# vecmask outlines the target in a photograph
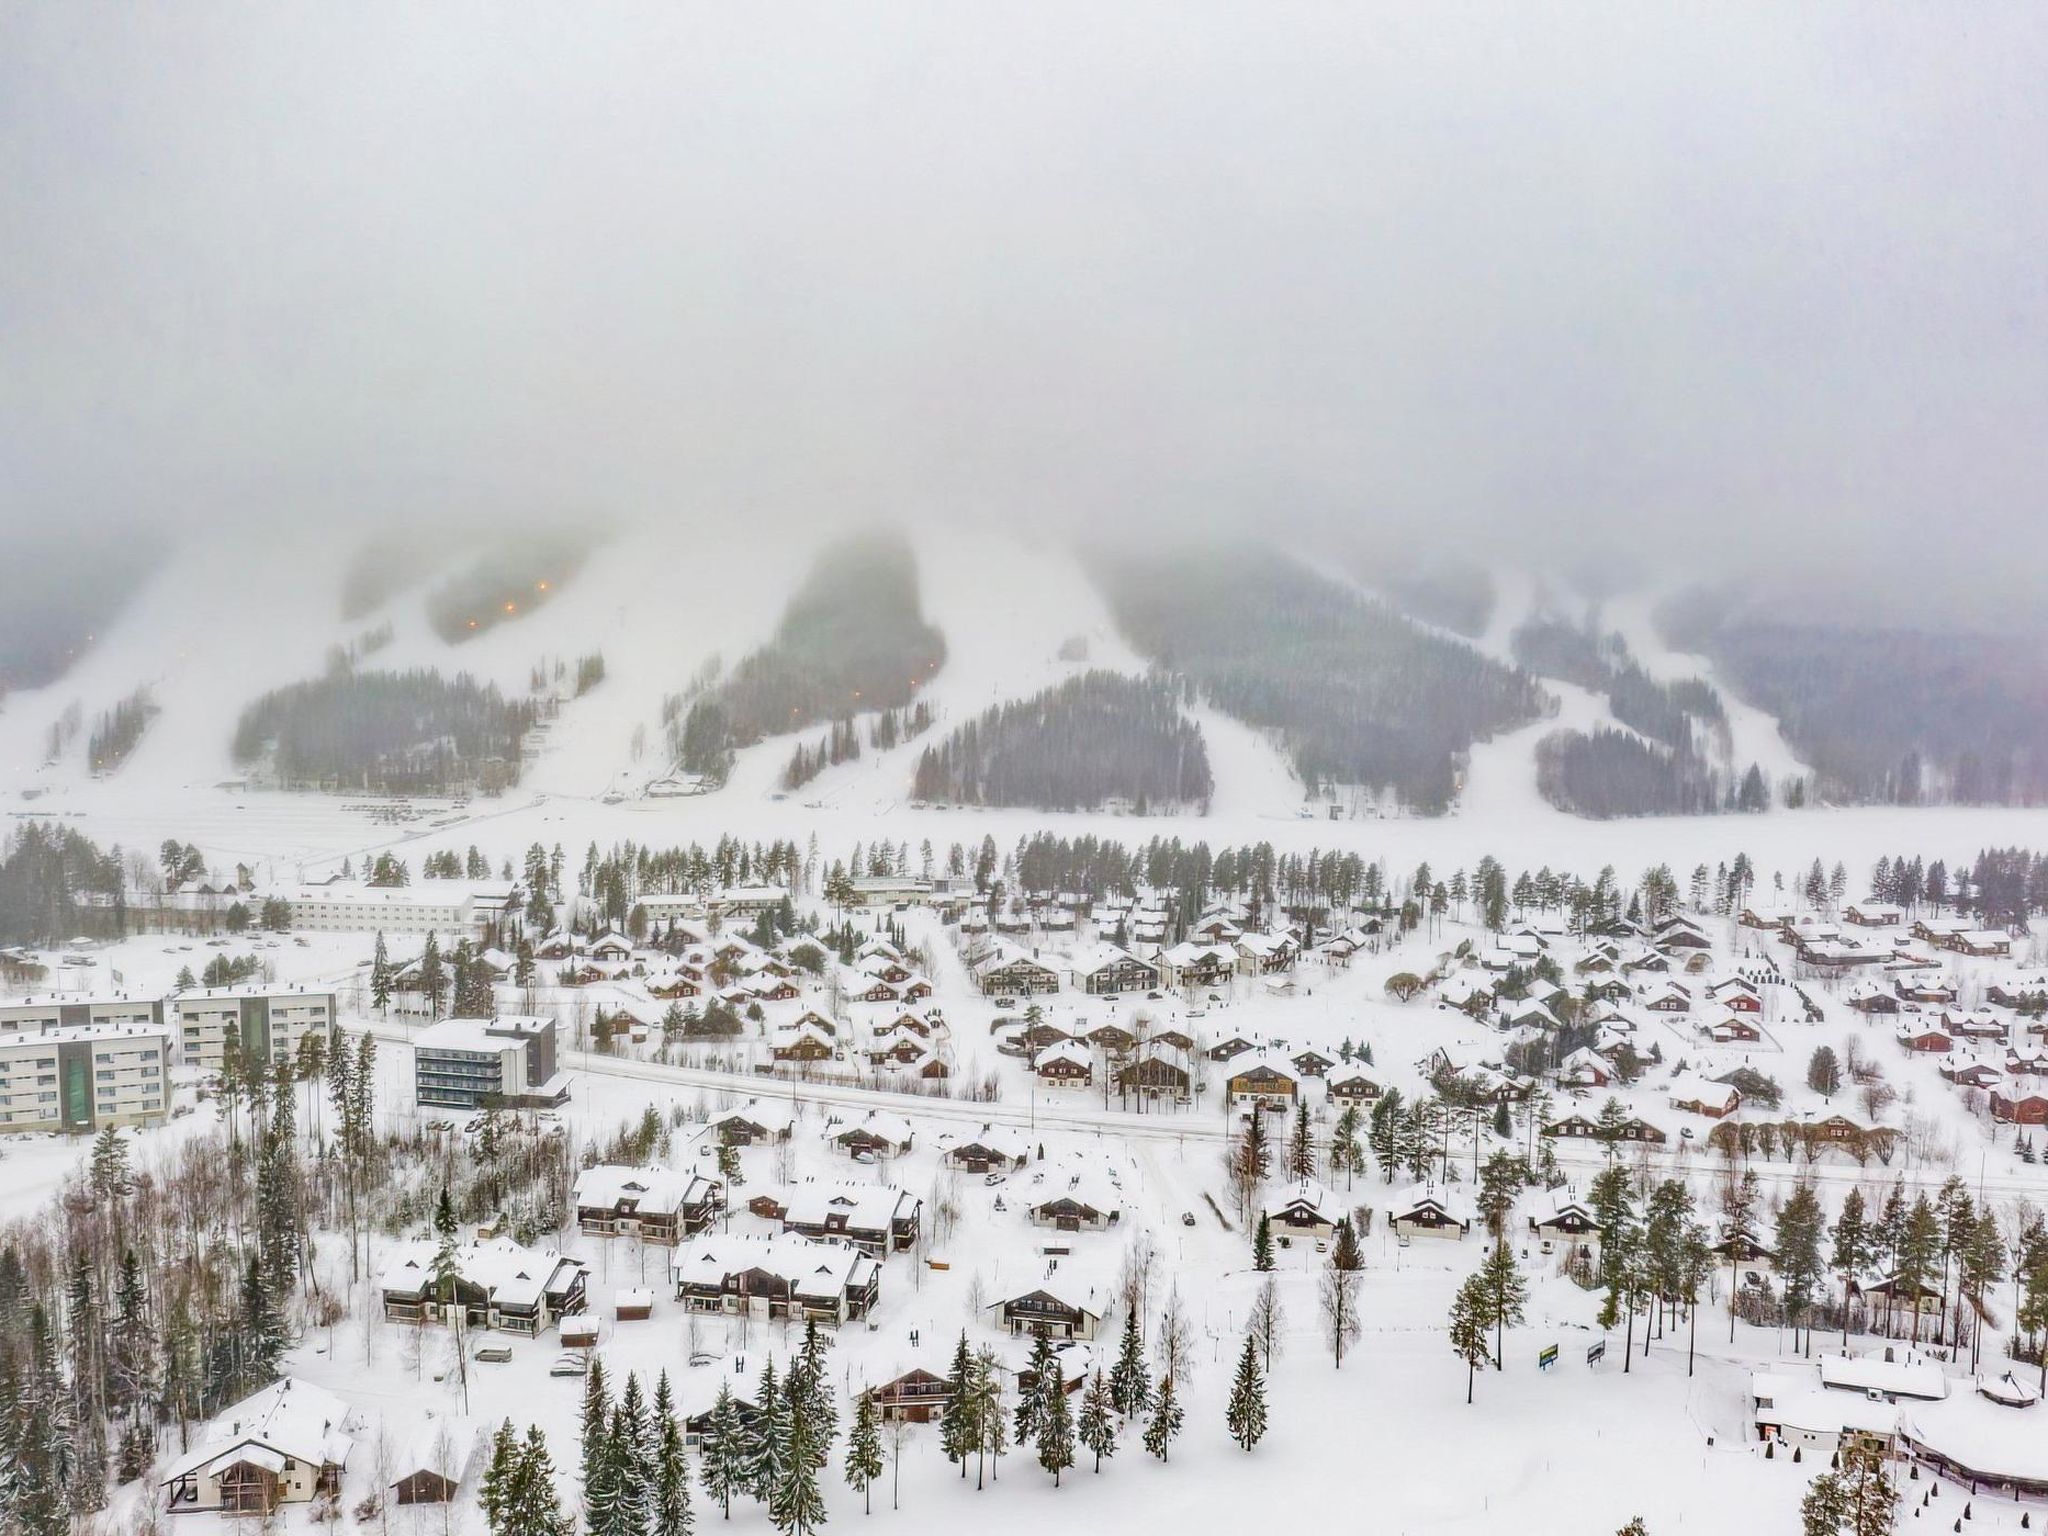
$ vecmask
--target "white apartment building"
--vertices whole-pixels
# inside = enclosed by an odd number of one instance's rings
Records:
[[[0,1133],[67,1131],[86,1134],[107,1127],[161,1122],[169,1111],[171,1031],[157,1025],[62,1028],[0,1036]]]
[[[42,993],[0,1002],[0,1040],[16,1034],[89,1027],[162,1025],[166,1022],[164,1000],[159,994],[94,993]]]
[[[242,1061],[289,1062],[295,1059],[300,1040],[308,1034],[330,1032],[337,1016],[334,992],[267,984],[242,985],[184,991],[174,998],[185,1064],[216,1072],[223,1064],[226,1039],[232,1034],[238,1037]]]
[[[424,881],[416,886],[375,887],[349,881],[293,888],[289,896],[293,929],[311,932],[383,932],[388,935],[424,938],[428,933],[456,937],[486,937],[514,906],[515,889],[504,882]]]

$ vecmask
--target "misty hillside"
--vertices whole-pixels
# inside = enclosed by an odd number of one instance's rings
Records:
[[[1093,563],[1120,624],[1133,644],[1158,666],[1187,677],[1210,704],[1254,726],[1278,732],[1309,788],[1359,786],[1391,792],[1404,807],[1440,815],[1455,797],[1460,771],[1473,743],[1538,718],[1546,697],[1531,679],[1464,644],[1429,632],[1392,611],[1262,548],[1175,549],[1143,558],[1104,554]]]
[[[7,551],[8,584],[4,603],[0,601],[0,699],[12,691],[42,687],[63,677],[105,634],[161,562],[164,541],[152,536],[88,528],[57,535],[29,535],[11,543]]]
[[[770,643],[744,657],[729,675],[671,714],[671,743],[676,762],[685,772],[723,781],[737,749],[819,722],[905,706],[944,661],[945,637],[922,620],[915,555],[901,533],[885,532],[846,538],[819,553],[804,584],[791,600]]]
[[[1798,791],[1831,801],[1909,799],[2002,801],[2040,794],[2026,652],[1957,637],[1790,632],[1751,622],[1657,628],[1645,593],[1603,604],[1597,624],[1559,618],[1552,585],[1511,568],[1449,563],[1458,592],[1487,594],[1485,629],[1469,642],[1276,557],[1198,543],[1142,561],[935,526],[846,543],[790,538],[765,562],[749,527],[620,526],[609,539],[508,537],[506,553],[428,538],[405,560],[406,541],[346,531],[306,549],[188,538],[138,577],[103,630],[56,678],[0,699],[0,752],[23,790],[93,778],[200,785],[269,771],[283,748],[290,785],[637,795],[678,762],[733,766],[725,794],[885,805],[914,796],[925,752],[991,712],[1024,704],[1092,668],[1138,677],[1157,664],[1190,679],[1217,806],[1294,815],[1306,795],[1355,806],[1350,790],[1423,812],[1521,793],[1584,816],[1738,809],[1752,763],[1772,804]],[[405,730],[382,725],[358,754],[310,746],[318,724],[370,706],[332,691],[337,664],[359,676],[437,674]],[[444,638],[437,593],[501,591],[513,580],[552,589],[512,618]],[[1078,783],[1034,782],[1024,796],[1053,807],[1103,794],[1123,804],[1200,804],[1119,770]],[[481,726],[452,703],[463,675],[498,697]],[[234,592],[236,624],[206,623],[194,595]],[[1003,804],[968,766],[946,795]],[[1550,728],[1577,734],[1542,751],[1545,691],[1567,704]],[[676,583],[677,570],[744,570],[745,580]],[[258,703],[264,726],[252,751],[242,723]],[[546,544],[561,557],[540,577],[532,552]],[[1135,741],[1149,733],[1139,707],[1121,727]],[[1480,608],[1436,608],[1468,625]]]
[[[1658,618],[1674,642],[1711,656],[1730,688],[1780,719],[1786,735],[1816,767],[1819,793],[1833,800],[1894,803],[2039,804],[2048,801],[2048,650],[2009,634],[1898,627],[1837,627],[1730,609],[1716,596],[1702,592],[1665,603]]]
[[[1412,546],[1398,561],[1390,561],[1383,550],[1366,549],[1350,565],[1353,574],[1405,614],[1472,640],[1484,635],[1495,611],[1498,597],[1493,573],[1477,561],[1454,555],[1435,555]]]

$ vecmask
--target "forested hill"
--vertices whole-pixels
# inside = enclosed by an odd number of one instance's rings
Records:
[[[723,682],[695,701],[677,721],[673,739],[678,759],[685,771],[722,778],[735,749],[822,721],[905,706],[945,660],[945,638],[922,617],[915,557],[907,541],[898,533],[881,531],[843,540],[821,552],[803,587],[792,598],[771,643],[747,656]]]
[[[1649,676],[1631,656],[1619,634],[1602,635],[1590,625],[1576,625],[1554,617],[1537,617],[1516,628],[1511,641],[1517,661],[1538,675],[1563,679],[1605,695],[1617,720],[1679,752],[1695,752],[1710,741],[1725,756],[1727,727],[1724,704],[1711,685],[1696,677],[1661,682]]]
[[[1667,604],[1658,617],[1672,643],[1712,656],[1724,683],[1739,696],[1777,716],[1785,736],[1816,769],[1821,793],[1832,800],[2023,805],[2048,802],[2048,655],[2038,642],[2016,643],[2005,634],[1943,633],[1904,628],[1850,628],[1778,622],[1751,616],[1729,616],[1726,607],[1703,602]]]
[[[1405,806],[1427,814],[1442,814],[1454,797],[1460,765],[1474,742],[1540,717],[1548,698],[1529,676],[1420,627],[1387,608],[1263,548],[1247,546],[1133,555],[1098,553],[1091,562],[1119,624],[1134,646],[1162,668],[1189,678],[1210,703],[1250,725],[1278,731],[1307,786],[1358,785],[1393,791]]]
[[[1484,634],[1498,599],[1492,577],[1483,565],[1457,557],[1418,559],[1402,565],[1389,565],[1375,551],[1365,550],[1351,564],[1356,577],[1388,599],[1397,609],[1422,621],[1475,639]]]
[[[913,782],[913,796],[926,801],[1057,810],[1093,810],[1117,800],[1141,812],[1180,808],[1205,809],[1214,787],[1201,730],[1182,716],[1177,690],[1168,682],[1097,670],[1074,677],[1031,698],[995,706],[922,754]]]
[[[269,692],[244,709],[234,737],[233,754],[238,764],[253,765],[267,759],[283,786],[399,793],[438,793],[478,788],[495,791],[516,779],[522,736],[534,721],[530,704],[507,702],[497,690],[464,674],[450,680],[427,668],[404,672],[360,672],[338,665],[321,678]]]

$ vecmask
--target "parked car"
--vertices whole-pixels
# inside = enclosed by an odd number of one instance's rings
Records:
[[[999,1172],[990,1172],[985,1178],[984,1183],[988,1186],[996,1186],[1004,1182],[1006,1176]]]
[[[571,1352],[559,1355],[550,1367],[549,1375],[559,1377],[581,1377],[586,1375],[588,1370],[588,1356],[578,1353]]]
[[[505,1345],[483,1345],[474,1350],[473,1359],[482,1363],[510,1363],[513,1353],[510,1347]]]

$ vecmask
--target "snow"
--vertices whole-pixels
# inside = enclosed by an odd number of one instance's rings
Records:
[[[755,1096],[796,1127],[791,1145],[746,1148],[734,1233],[769,1237],[744,1200],[796,1178],[869,1179],[916,1193],[946,1188],[959,1216],[929,1253],[887,1258],[876,1325],[841,1329],[832,1359],[840,1391],[920,1367],[943,1373],[974,1293],[990,1299],[997,1275],[1043,1277],[1051,1240],[1073,1247],[1071,1274],[1113,1274],[1140,1229],[1159,1249],[1150,1317],[1177,1279],[1198,1339],[1184,1436],[1164,1468],[1130,1442],[1099,1479],[1081,1469],[1058,1493],[1021,1457],[980,1497],[937,1452],[932,1428],[908,1432],[899,1517],[878,1488],[876,1523],[1035,1536],[1055,1520],[1117,1530],[1158,1523],[1221,1531],[1271,1520],[1279,1487],[1289,1509],[1338,1524],[1368,1490],[1375,1530],[1583,1534],[1644,1515],[1652,1531],[1786,1529],[1813,1468],[1763,1458],[1748,1437],[1750,1373],[1785,1348],[1774,1332],[1714,1325],[1689,1376],[1683,1336],[1664,1338],[1622,1372],[1618,1339],[1601,1366],[1584,1363],[1597,1299],[1539,1271],[1528,1324],[1508,1334],[1505,1371],[1481,1375],[1472,1407],[1441,1333],[1449,1293],[1479,1258],[1479,1238],[1399,1244],[1374,1225],[1363,1291],[1366,1331],[1339,1373],[1318,1338],[1312,1245],[1282,1255],[1283,1347],[1271,1387],[1272,1437],[1248,1458],[1226,1440],[1222,1399],[1255,1288],[1245,1236],[1217,1219],[1227,1067],[1195,1063],[1209,1090],[1191,1109],[1125,1114],[1107,1087],[1050,1092],[993,1047],[992,1017],[931,914],[903,913],[912,943],[928,945],[963,1082],[996,1073],[1000,1100],[932,1099],[883,1087],[758,1080],[564,1047],[571,1096],[554,1120],[587,1147],[653,1108],[683,1115],[673,1160],[688,1172],[702,1117]],[[180,555],[69,679],[7,700],[0,718],[0,804],[145,851],[174,836],[282,884],[388,848],[406,858],[475,842],[496,866],[536,841],[565,846],[573,869],[585,844],[814,836],[828,861],[876,838],[1008,845],[1033,832],[1355,850],[1402,873],[1426,858],[1440,873],[1490,854],[1530,869],[1710,865],[1747,851],[1763,875],[1841,859],[1854,871],[1902,850],[1952,858],[1989,845],[2048,846],[2048,810],[1820,808],[1762,816],[1589,823],[1556,813],[1534,793],[1533,744],[1552,729],[1609,723],[1604,700],[1555,683],[1559,715],[1476,749],[1464,798],[1451,818],[1302,821],[1299,784],[1269,741],[1199,709],[1219,784],[1210,817],[1113,818],[913,808],[905,795],[919,740],[829,772],[796,797],[775,798],[791,737],[746,753],[730,788],[701,798],[604,804],[601,796],[659,772],[659,703],[715,651],[731,662],[768,634],[809,559],[804,545],[732,565],[739,538],[712,530],[608,543],[545,609],[451,650],[426,629],[423,587],[393,605],[394,642],[376,664],[459,666],[521,690],[535,660],[605,649],[607,681],[566,711],[525,784],[501,800],[432,805],[395,828],[342,799],[218,791],[234,716],[255,692],[315,674],[327,646],[361,628],[330,619],[345,551],[241,550],[233,563]],[[1021,533],[1000,543],[919,534],[928,616],[946,632],[950,659],[924,693],[949,725],[1091,665],[1140,672],[1074,557]],[[1896,1168],[1754,1159],[1773,1190],[1810,1177],[1831,1209],[1856,1184],[1934,1183],[1959,1166],[1994,1200],[2042,1197],[2044,1177],[1988,1138],[1958,1092],[1846,1007],[1849,982],[1813,984],[1825,1021],[1809,1026],[1783,988],[1765,988],[1764,1042],[1716,1048],[1693,1032],[1694,1017],[1647,1016],[1637,1039],[1706,1077],[1754,1064],[1786,1088],[1785,1118],[1858,1109],[1805,1091],[1802,1066],[1814,1045],[1856,1043],[1883,1064],[1915,1129]],[[1291,998],[1232,982],[1197,1031],[1331,1051],[1344,1039],[1372,1046],[1372,1079],[1412,1095],[1432,1051],[1489,1060],[1501,1038],[1456,1011],[1387,1001],[1382,984],[1479,935],[1455,922],[1338,970],[1303,962]],[[403,1330],[350,1318],[305,1335],[287,1368],[391,1429],[433,1412],[538,1422],[563,1468],[573,1465],[579,1382],[548,1377],[557,1340],[510,1340],[513,1362],[433,1375],[446,1337],[433,1331],[417,1364]],[[765,1353],[794,1347],[780,1327],[682,1316],[659,1284],[665,1252],[570,1232],[561,1246],[592,1269],[591,1314],[609,1319],[620,1293],[656,1287],[653,1320],[606,1324],[597,1351],[615,1373],[669,1369],[685,1402],[708,1401],[719,1378],[750,1385]],[[165,709],[127,770],[102,782],[40,764],[48,724],[72,697],[100,709],[151,680]],[[1028,1222],[1039,1147],[1048,1166],[1117,1172],[1123,1217],[1115,1232],[1053,1234]],[[149,935],[107,947],[66,983],[81,990],[166,987],[178,967],[252,949]],[[359,1014],[369,935],[323,933],[257,950],[284,984],[330,987]],[[77,1140],[0,1138],[0,1217],[30,1215],[82,1164]],[[380,1099],[395,1126],[429,1121],[410,1106],[412,1024],[351,1019],[379,1035]],[[915,1130],[913,1150],[868,1169],[827,1148],[826,1116],[851,1126],[868,1113]],[[939,1171],[943,1149],[988,1127],[1034,1160],[995,1184]],[[1650,1082],[1619,1094],[1630,1111],[1675,1132],[1663,1155],[1706,1189],[1712,1165]],[[1797,771],[1773,724],[1728,698],[1737,760]],[[1641,610],[1618,602],[1609,616],[1653,675],[1689,675],[1693,662],[1652,645]],[[139,1164],[154,1164],[215,1122],[208,1106],[134,1138]],[[1136,1005],[1064,992],[1040,1001],[1054,1025],[1129,1018]],[[1720,972],[1784,946],[1709,918]],[[1533,590],[1507,583],[1482,650],[1500,655]],[[1386,1205],[1386,1185],[1331,1186],[1335,1206]],[[1989,964],[1943,958],[1974,1004]],[[1604,1160],[1596,1148],[1558,1148],[1580,1185]],[[1147,1005],[1161,1024],[1196,1029],[1186,1005],[1172,997]],[[835,1475],[826,1488],[836,1526],[860,1509]],[[1982,1501],[1975,1528],[2012,1530],[2017,1514]],[[233,623],[194,623],[222,593],[233,595]],[[370,1273],[398,1256],[399,1239],[377,1236]],[[1059,661],[1061,642],[1087,636],[1088,663]],[[359,1437],[351,1491],[368,1475],[368,1431]],[[761,1512],[742,1507],[732,1529],[768,1530]],[[1606,1089],[1556,1110],[1596,1114]],[[1563,1361],[1539,1373],[1536,1351],[1556,1341]],[[226,1529],[208,1516],[179,1517],[195,1533]],[[818,1005],[807,993],[770,1019]]]
[[[1752,762],[1759,765],[1766,780],[1776,785],[1811,772],[1782,734],[1776,718],[1739,698],[1706,657],[1672,650],[1663,640],[1652,614],[1662,594],[1646,593],[1622,597],[1603,608],[1602,623],[1622,634],[1633,656],[1650,676],[1662,682],[1700,677],[1714,686],[1722,699],[1730,730],[1729,764],[1740,773]]]

